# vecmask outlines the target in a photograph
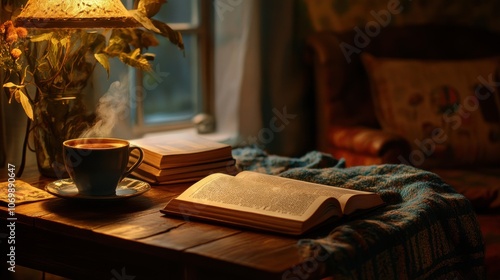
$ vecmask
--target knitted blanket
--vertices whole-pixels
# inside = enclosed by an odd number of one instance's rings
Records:
[[[287,272],[282,279],[302,279],[306,276],[318,273],[319,263],[327,263],[327,273],[337,279],[485,279],[483,240],[476,217],[469,201],[446,184],[435,174],[404,165],[382,165],[345,168],[342,160],[337,160],[326,154],[313,151],[299,158],[291,158],[269,155],[257,148],[241,148],[232,151],[240,170],[250,170],[323,184],[379,193],[387,206],[353,219],[325,226],[323,231],[315,232],[313,236],[305,236],[298,244],[303,250],[306,265]]]

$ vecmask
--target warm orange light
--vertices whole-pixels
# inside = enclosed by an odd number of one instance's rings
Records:
[[[17,24],[28,28],[119,28],[136,27],[140,26],[123,5],[120,0],[29,0],[16,20]]]

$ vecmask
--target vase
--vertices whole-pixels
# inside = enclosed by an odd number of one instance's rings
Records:
[[[92,118],[87,113],[86,107],[83,101],[83,97],[82,93],[42,94],[40,99],[36,103],[34,107],[34,116],[33,125],[31,131],[34,143],[34,150],[36,157],[39,172],[46,177],[59,178],[67,178],[68,175],[64,165],[63,152],[63,142],[69,139],[78,138],[83,132],[89,128],[92,122]]]

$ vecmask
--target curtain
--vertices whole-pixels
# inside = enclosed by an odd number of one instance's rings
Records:
[[[260,77],[260,18],[259,11],[260,1],[255,0],[223,1],[214,1],[215,59],[215,79],[214,83],[216,120],[217,124],[217,133],[228,136],[232,144],[236,146],[249,144],[254,142],[254,137],[261,128],[260,93],[261,82]]]
[[[304,19],[307,12],[302,0],[275,0],[271,1],[249,0],[214,1],[214,5],[221,5],[215,12],[216,51],[215,60],[215,105],[218,133],[226,133],[234,136],[232,145],[241,146],[254,144],[274,154],[289,155],[299,155],[313,148],[313,95],[307,91],[306,69],[303,64],[303,50],[304,34],[308,26]]]
[[[305,61],[304,48],[305,39],[310,30],[305,3],[301,0],[274,0],[266,2],[261,8],[262,20],[262,63],[263,125],[264,137],[260,137],[264,142],[266,149],[271,153],[289,156],[300,156],[314,148],[315,123],[314,118],[314,94],[310,87],[311,74],[308,65]]]

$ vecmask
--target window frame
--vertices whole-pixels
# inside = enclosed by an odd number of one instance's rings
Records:
[[[197,38],[198,74],[198,81],[192,81],[200,83],[199,89],[200,93],[199,95],[201,99],[200,103],[199,113],[214,114],[214,80],[213,71],[214,67],[213,48],[214,41],[213,36],[213,26],[212,22],[213,12],[212,6],[209,1],[201,0],[190,0],[198,3],[195,5],[199,10],[193,12],[198,14],[198,21],[191,24],[187,23],[168,23],[171,28],[180,32],[183,36],[196,34]],[[131,67],[129,70],[129,76],[134,82],[130,84],[130,101],[134,108],[130,109],[135,111],[132,113],[133,119],[130,120],[134,136],[149,133],[189,128],[194,126],[191,120],[179,121],[157,124],[145,124],[143,96],[142,90],[140,90],[144,76],[142,71]]]

